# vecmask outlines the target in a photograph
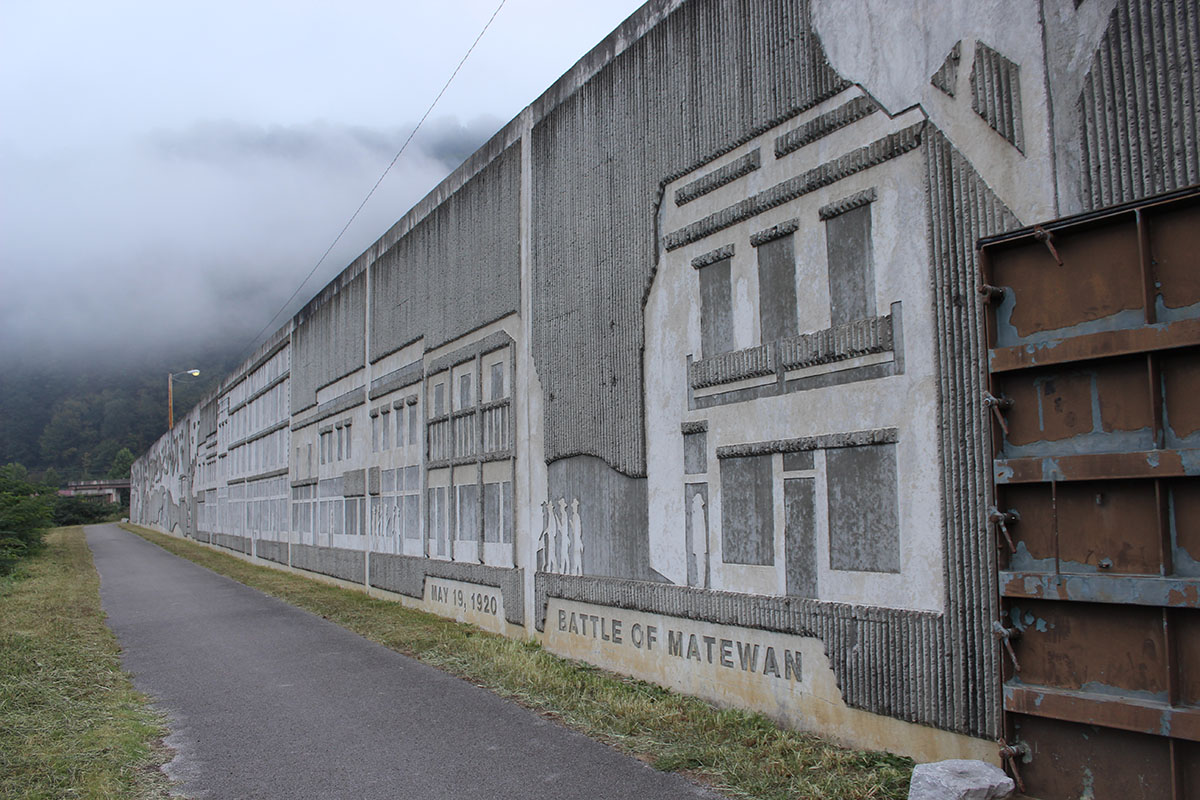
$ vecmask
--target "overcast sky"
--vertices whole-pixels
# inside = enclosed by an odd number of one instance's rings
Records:
[[[320,257],[396,152],[497,6],[500,0],[288,2],[206,0],[199,2],[0,0],[0,355],[141,348],[147,342],[184,342],[224,333],[245,339],[261,328]],[[309,298],[477,147],[529,103],[640,5],[640,0],[508,0],[425,126],[300,298]]]

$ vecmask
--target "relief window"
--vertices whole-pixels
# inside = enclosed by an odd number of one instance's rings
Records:
[[[722,542],[722,559],[724,563],[767,566],[775,564],[773,485],[773,454],[724,458],[720,462]]]
[[[831,325],[836,326],[876,316],[874,273],[871,237],[871,205],[868,203],[830,217],[826,221],[826,232],[831,319]]]
[[[439,383],[434,386],[433,408],[432,417],[441,417],[445,412],[445,383]]]
[[[462,409],[468,408],[473,404],[472,399],[472,375],[468,374],[464,374],[459,377],[459,408]]]
[[[436,555],[444,556],[448,553],[447,540],[449,517],[447,506],[447,487],[430,487],[428,491],[428,512],[429,516],[428,525],[431,539],[435,540]]]
[[[796,275],[793,234],[789,234],[761,243],[756,247],[758,264],[760,323],[761,342],[766,343],[797,335],[797,312]]]
[[[491,365],[490,372],[490,388],[491,394],[490,399],[494,401],[505,397],[504,362],[498,362]]]
[[[403,514],[404,536],[409,539],[420,539],[420,482],[419,467],[410,465],[397,473],[397,483],[403,482],[404,491],[403,504]]]
[[[831,568],[837,570],[896,573],[900,571],[898,528],[897,461],[895,443],[830,449],[826,453],[826,473],[829,516],[829,544]]]
[[[684,472],[688,475],[702,474],[707,472],[707,433],[702,432],[687,433],[683,434],[684,450]]]
[[[479,520],[479,496],[477,483],[455,486],[457,498],[456,518],[457,526],[457,540],[462,541],[474,541],[478,540]]]
[[[485,542],[496,542],[511,543],[512,539],[512,485],[511,480],[484,484],[484,513],[483,526]]]
[[[703,357],[708,358],[734,349],[732,301],[731,296],[731,258],[724,258],[699,269],[699,276],[701,307],[701,344]]]

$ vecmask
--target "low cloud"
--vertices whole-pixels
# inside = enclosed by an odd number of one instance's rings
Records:
[[[260,329],[313,266],[410,133],[411,128],[375,129],[318,122],[306,125],[258,126],[231,121],[210,121],[180,130],[160,130],[132,144],[109,146],[101,159],[91,150],[24,158],[6,150],[0,161],[0,178],[6,186],[0,205],[0,354],[55,358],[71,352],[92,358],[171,343],[227,341],[240,343]],[[427,122],[350,229],[297,299],[297,305],[312,295],[500,127],[499,120],[483,118],[466,123],[444,118]]]
[[[317,122],[302,126],[292,125],[253,126],[229,121],[208,121],[181,131],[160,131],[149,138],[161,158],[208,164],[219,167],[236,168],[267,163],[298,163],[309,167],[344,168],[365,160],[387,164],[410,135],[412,128],[384,130]],[[448,171],[456,167],[500,127],[498,121],[486,117],[464,124],[452,119],[440,118],[427,122],[413,139],[408,151],[418,151],[421,157],[438,162]]]

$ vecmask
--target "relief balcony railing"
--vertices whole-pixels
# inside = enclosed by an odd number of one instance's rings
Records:
[[[428,458],[429,466],[445,466],[501,459],[508,457],[513,447],[511,398],[505,398],[468,409],[458,410],[427,422]]]
[[[482,447],[482,453],[487,454],[508,451],[512,447],[510,423],[511,419],[511,400],[506,398],[486,404],[481,407]]]
[[[768,343],[754,347],[719,354],[691,363],[689,377],[691,385],[694,389],[705,388],[751,378],[771,375],[776,372],[773,344]]]
[[[446,461],[451,458],[451,419],[448,415],[441,418],[430,420],[427,425],[428,447],[428,457],[431,462]]]
[[[689,381],[692,389],[700,389],[734,383],[743,380],[783,374],[789,371],[834,363],[866,355],[893,351],[894,344],[892,315],[868,318],[743,349],[720,354],[692,362],[689,367]]]
[[[785,371],[830,363],[875,353],[887,352],[893,349],[892,317],[888,315],[863,319],[819,331],[785,339],[778,343],[780,365]]]
[[[477,416],[475,409],[456,411],[452,416],[453,432],[453,458],[458,459],[469,458],[477,453],[476,423]]]

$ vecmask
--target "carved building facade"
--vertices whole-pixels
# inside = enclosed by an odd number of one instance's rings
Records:
[[[718,701],[760,709],[791,725],[928,760],[951,757],[996,758],[1002,711],[995,539],[988,525],[991,469],[976,240],[1022,226],[1200,183],[1197,137],[1197,7],[1182,0],[1023,0],[1014,4],[916,3],[903,15],[881,0],[654,0],[639,10],[390,229],[133,466],[132,520],[265,560],[343,580],[510,635],[539,637],[551,649]],[[894,22],[896,41],[872,39]]]

